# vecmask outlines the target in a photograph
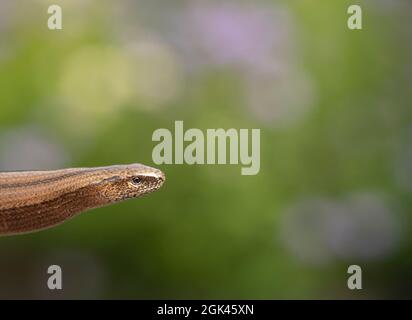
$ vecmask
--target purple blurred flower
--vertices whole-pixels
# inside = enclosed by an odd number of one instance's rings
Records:
[[[51,138],[52,135],[46,133],[40,128],[33,126],[27,126],[25,127],[15,128],[5,131],[0,131],[0,170],[15,170],[44,169],[59,168],[65,166],[68,162],[68,155],[63,145]]]
[[[14,15],[15,15],[15,7],[14,1],[8,0],[3,0],[1,1],[0,2],[0,33],[4,32],[4,33],[8,32],[8,30],[9,26],[13,19],[15,19]]]
[[[200,58],[202,62],[206,61],[213,64],[226,65],[233,65],[246,67],[259,68],[267,64],[268,60],[273,61],[273,56],[289,49],[288,42],[290,27],[285,11],[262,5],[245,5],[230,2],[221,4],[198,4],[190,6],[182,15],[176,15],[178,28],[177,37],[185,38],[178,41],[184,46],[186,51],[191,53],[191,59]]]
[[[253,3],[248,4],[229,1],[221,3],[198,3],[191,5],[185,10],[174,17],[176,28],[171,28],[168,37],[185,57],[185,65],[194,70],[202,69],[206,65],[207,70],[210,66],[225,67],[232,67],[242,77],[244,89],[244,101],[251,114],[260,121],[268,123],[278,128],[286,128],[297,123],[307,115],[316,98],[315,86],[311,78],[302,69],[298,62],[295,48],[294,26],[293,19],[289,11],[285,8],[271,4]]]
[[[401,231],[401,222],[397,214],[389,203],[385,201],[386,197],[379,194],[367,193],[359,193],[351,195],[342,201],[318,198],[307,199],[292,206],[283,214],[280,233],[283,241],[292,254],[309,264],[324,264],[336,259],[341,259],[367,261],[382,259],[393,253],[400,243]]]
[[[191,15],[193,26],[202,37],[204,41],[205,48],[210,50],[210,52],[218,62],[225,63],[230,63],[234,61],[253,63],[255,59],[260,60],[267,57],[273,47],[274,42],[272,35],[273,27],[268,13],[256,8],[252,8],[248,10],[230,5],[224,5],[220,7],[202,8],[196,7],[191,9]]]

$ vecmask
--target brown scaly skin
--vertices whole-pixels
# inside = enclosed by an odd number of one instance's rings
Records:
[[[37,231],[58,225],[86,210],[103,206],[129,199],[136,198],[148,193],[154,192],[162,186],[165,180],[165,176],[160,170],[139,164],[131,164],[92,168],[80,168],[46,171],[0,172],[0,235],[10,235]]]

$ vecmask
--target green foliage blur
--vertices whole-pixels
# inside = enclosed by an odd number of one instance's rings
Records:
[[[411,102],[412,64],[411,2],[401,0],[357,1],[363,8],[363,30],[349,30],[347,25],[349,1],[165,1],[49,1],[45,0],[25,1],[0,0],[0,170],[13,170],[97,166],[138,162],[159,168],[166,173],[167,181],[161,190],[146,197],[87,212],[58,227],[32,234],[0,238],[0,298],[138,299],[159,298],[187,299],[372,298],[412,298],[411,220],[412,160]],[[159,128],[173,129],[175,120],[183,120],[186,128],[237,128],[261,128],[261,169],[257,176],[240,175],[241,165],[155,165],[152,160],[152,133]],[[47,267],[53,264],[62,266],[64,291],[52,292],[47,289]],[[361,265],[364,277],[363,290],[353,292],[347,288],[347,267],[352,264]],[[47,27],[47,7],[59,3],[63,10],[63,30],[50,31]]]

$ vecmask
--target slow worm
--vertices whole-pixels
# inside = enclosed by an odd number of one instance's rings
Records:
[[[165,176],[160,170],[139,164],[133,164],[91,168],[76,168],[48,171],[34,171],[0,172],[0,235],[9,235],[32,232],[48,228],[62,223],[86,210],[107,205],[153,192],[160,188],[165,180]]]

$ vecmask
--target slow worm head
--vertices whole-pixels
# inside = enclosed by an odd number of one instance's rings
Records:
[[[86,210],[122,201],[127,199],[136,198],[155,191],[161,187],[165,180],[165,176],[160,170],[140,164],[132,164],[130,165],[120,165],[90,168],[76,168],[48,171],[34,171],[0,172],[0,235],[10,235],[37,231],[60,224]]]

